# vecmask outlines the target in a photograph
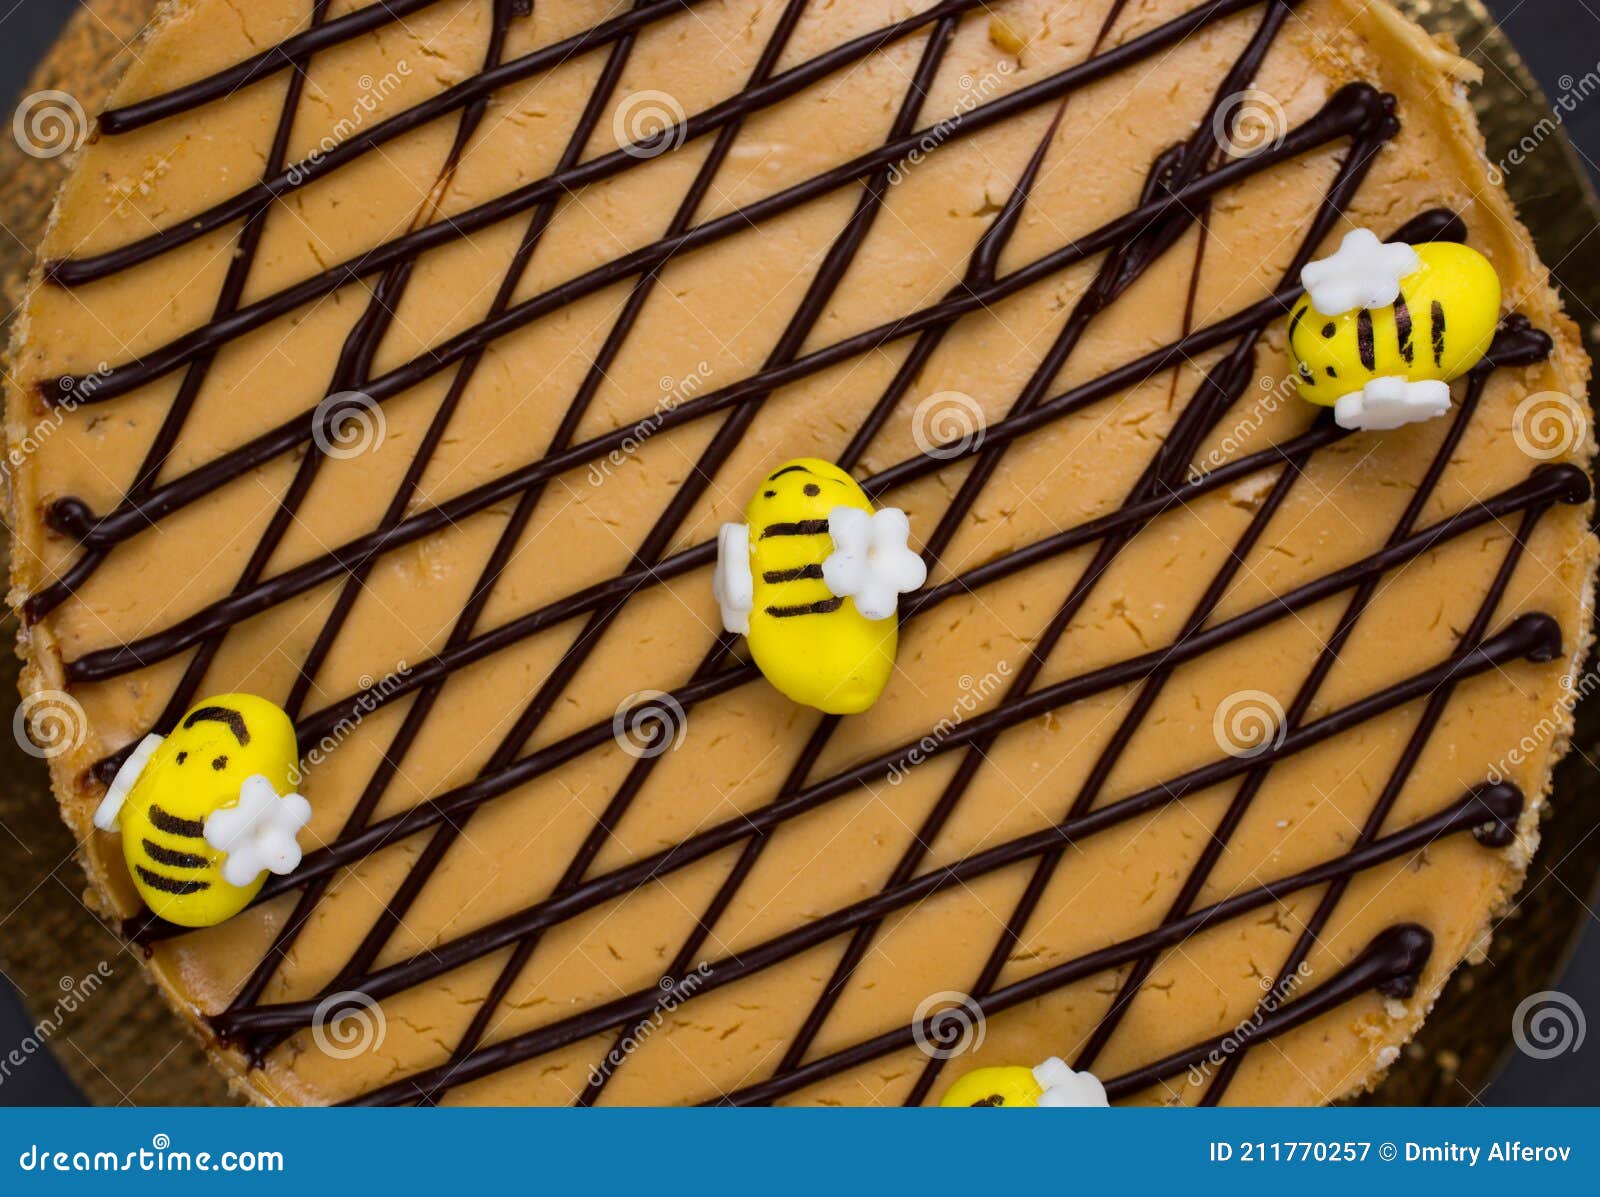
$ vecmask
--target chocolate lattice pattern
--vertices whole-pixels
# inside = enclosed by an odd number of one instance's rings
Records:
[[[238,66],[102,115],[100,135],[121,138],[283,75],[286,94],[260,180],[197,214],[120,247],[46,263],[46,286],[85,290],[221,231],[238,230],[209,323],[99,371],[49,381],[47,400],[102,411],[149,384],[178,379],[134,484],[110,511],[58,496],[46,513],[52,529],[83,546],[71,565],[24,604],[33,623],[69,604],[126,541],[206,500],[248,471],[288,457],[293,475],[230,593],[167,625],[65,661],[69,683],[88,688],[178,657],[186,662],[152,730],[166,731],[200,694],[236,626],[327,587],[333,599],[283,701],[307,746],[388,707],[404,707],[338,834],[259,897],[284,906],[270,945],[211,1027],[259,1067],[346,991],[381,1002],[503,953],[485,995],[445,1059],[354,1096],[359,1104],[436,1103],[456,1087],[603,1035],[613,1048],[575,1095],[581,1105],[599,1101],[652,1019],[832,942],[841,950],[762,1076],[705,1100],[769,1103],[941,1035],[939,1013],[909,1012],[874,1037],[843,1043],[829,1028],[889,921],[1010,867],[1029,870],[979,973],[947,978],[987,1018],[1097,976],[1112,978],[1109,1003],[1072,1063],[1095,1070],[1164,952],[1207,930],[1320,886],[1316,905],[1266,979],[1252,1034],[1192,1044],[1105,1077],[1112,1098],[1130,1098],[1221,1053],[1200,1100],[1220,1101],[1252,1047],[1365,994],[1409,995],[1432,951],[1428,928],[1400,921],[1302,993],[1297,978],[1355,877],[1468,831],[1489,851],[1512,843],[1524,800],[1514,784],[1479,777],[1451,807],[1397,827],[1390,818],[1459,684],[1519,660],[1553,661],[1562,651],[1558,622],[1539,612],[1496,618],[1542,514],[1589,497],[1584,472],[1563,463],[1439,517],[1440,484],[1497,370],[1544,361],[1552,341],[1519,316],[1506,320],[1488,359],[1459,388],[1448,432],[1410,480],[1415,489],[1379,550],[1241,610],[1226,601],[1314,457],[1348,441],[1329,420],[1271,446],[1197,467],[1201,452],[1261,376],[1262,341],[1298,294],[1299,269],[1326,241],[1406,116],[1374,86],[1353,81],[1262,149],[1240,152],[1232,100],[1249,89],[1299,7],[1293,0],[1215,0],[1129,34],[1125,0],[1113,0],[1081,60],[950,115],[936,106],[957,39],[1007,4],[947,0],[799,59],[791,51],[817,0],[786,0],[740,93],[603,154],[588,150],[640,79],[628,72],[638,46],[702,6],[701,0],[641,0],[592,27],[517,56],[506,45],[535,4],[496,0],[482,69],[302,162],[290,156],[309,63],[441,2],[392,0],[334,17],[329,0],[313,0],[307,28]],[[617,828],[662,767],[678,715],[760,682],[731,635],[710,633],[689,677],[634,679],[661,689],[647,744],[603,802],[551,891],[483,924],[407,950],[404,925],[481,809],[616,742],[611,718],[543,739],[594,652],[634,604],[711,565],[715,542],[684,536],[775,393],[888,351],[904,354],[835,457],[877,501],[933,476],[950,478],[944,511],[918,525],[931,584],[901,604],[908,629],[971,596],[1081,550],[1088,555],[990,708],[877,752],[840,757],[851,720],[820,718],[771,793],[626,861],[609,852]],[[278,554],[323,473],[342,465],[328,450],[337,413],[322,403],[199,464],[174,470],[175,453],[221,353],[305,306],[364,288],[365,298],[323,392],[358,392],[375,406],[426,392],[435,406],[375,527],[284,568]],[[432,122],[454,123],[441,180],[461,170],[501,91],[588,55],[597,71],[553,170],[460,211],[442,211],[440,186],[410,228],[353,258],[281,287],[252,281],[270,212]],[[821,204],[847,202],[836,235],[817,251],[788,321],[749,372],[638,421],[606,422],[598,399],[674,261]],[[1187,41],[1242,20],[1250,32],[1214,81],[1192,135],[1154,158],[1135,208],[1018,265],[1032,196],[1074,97],[1101,81],[1145,74]],[[956,573],[946,558],[1006,459],[1026,438],[1200,360],[1209,363],[1118,507]],[[1073,373],[1094,331],[1151,270],[1199,239],[1187,302],[1192,316],[1212,205],[1330,149],[1340,151],[1320,203],[1308,209],[1288,266],[1257,301],[1123,363]],[[831,316],[897,184],[947,147],[1041,112],[1050,117],[946,294],[841,337]],[[1175,671],[1330,600],[1341,610],[1264,751],[1212,759],[1126,795],[1112,780]],[[944,779],[875,892],[723,953],[713,934],[781,829],[850,795],[937,760]],[[1236,786],[1173,899],[1150,929],[1016,977],[1016,954],[1075,846],[1227,782]],[[699,436],[683,479],[616,575],[495,623],[497,586],[560,479],[680,430]],[[1312,867],[1222,892],[1212,887],[1231,840],[1280,762],[1413,702],[1421,713],[1347,851]],[[1169,644],[1057,677],[1050,655],[1139,534],[1163,516],[1260,476],[1268,485]],[[437,503],[425,483],[480,371],[502,339],[605,295],[616,298],[543,454]],[[500,1038],[494,1033],[539,944],[574,920],[715,857],[729,863],[663,971],[666,979]],[[955,328],[1081,266],[1088,273],[1023,387],[980,436],[939,444],[869,473],[865,462],[925,387],[924,374]],[[380,563],[491,510],[509,512],[438,650],[323,706],[307,709]],[[1380,689],[1330,706],[1323,687],[1389,573],[1479,529],[1514,531],[1451,655]],[[719,182],[763,112],[911,45],[917,48],[883,144],[726,211]],[[1068,706],[1126,690],[1108,738],[1074,779],[1059,822],[948,861],[932,850],[976,798],[1006,733]],[[453,678],[552,631],[564,639],[474,778],[402,804],[393,793]],[[566,199],[670,156],[704,153],[652,239],[551,284],[535,268]],[[384,353],[425,259],[516,219],[521,230],[482,317],[409,358]],[[276,978],[342,874],[402,841],[414,845],[406,867],[343,965],[314,995],[268,1000]],[[1460,215],[1430,208],[1380,232],[1411,240],[1466,238]],[[946,1059],[939,1051],[918,1059],[908,1105],[933,1097]],[[188,933],[145,916],[127,923],[130,937],[154,945]],[[104,781],[129,748],[95,765]]]

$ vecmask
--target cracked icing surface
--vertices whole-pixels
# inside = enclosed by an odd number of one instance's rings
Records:
[[[1207,129],[1214,90],[1263,23],[1266,5],[1248,7],[1066,98],[918,149],[800,341],[808,353],[946,297],[1043,145],[1047,146],[998,271],[1019,269],[1136,207],[1154,158]],[[239,995],[293,917],[300,889],[282,893],[221,928],[156,941],[150,969],[168,996],[201,1022],[343,990],[544,900],[639,761],[609,738],[434,830],[393,838],[338,871],[246,1001]],[[1253,82],[1298,129],[1345,83],[1364,80],[1397,95],[1400,126],[1344,208],[1345,223],[1388,233],[1430,208],[1453,208],[1502,274],[1510,308],[1555,338],[1550,360],[1495,371],[1415,522],[1422,529],[1522,483],[1537,466],[1511,435],[1520,402],[1543,390],[1581,395],[1587,367],[1502,194],[1488,186],[1457,86],[1467,69],[1375,3],[1306,0],[1286,18]],[[1486,631],[1533,611],[1556,618],[1566,650],[1548,664],[1511,659],[1459,682],[1381,827],[1388,834],[1428,819],[1498,772],[1536,801],[1564,737],[1564,673],[1582,646],[1593,554],[1584,507],[1556,506],[1525,526],[1516,512],[1486,522],[1386,574],[1308,708],[1314,721],[1458,654],[1517,536],[1528,531]],[[1322,444],[1281,494],[1276,460],[1155,518],[1102,569],[1037,670],[1037,689],[1173,644],[1221,571],[1233,568],[1210,622],[1249,611],[1381,549],[1450,431],[1450,420]],[[308,1030],[264,1037],[261,1068],[219,1044],[218,1061],[263,1101],[344,1101],[447,1063],[505,975],[481,1042],[498,1044],[658,983],[741,857],[732,844],[552,926],[522,962],[503,946],[383,998],[383,1042],[346,1059]],[[1159,686],[1119,683],[1022,722],[988,744],[961,801],[923,845],[919,873],[1053,825],[1084,797],[1100,809],[1219,759],[1218,712],[1245,690],[1289,708],[1350,601],[1345,591],[1165,671]],[[665,551],[702,545],[769,468],[797,455],[838,459],[913,347],[906,337],[778,387],[719,469],[696,473],[722,415],[663,428],[550,480],[474,625],[484,632],[621,573],[686,479],[704,483]],[[458,153],[454,110],[290,192],[266,212],[240,300],[246,306],[421,226],[448,220],[553,172],[609,58],[603,46],[495,91]],[[1356,875],[1317,937],[1290,1000],[1335,977],[1383,929],[1415,922],[1435,938],[1414,996],[1400,1001],[1365,991],[1245,1054],[1222,1097],[1241,1102],[1330,1100],[1376,1077],[1519,875],[1536,834],[1528,812],[1516,847],[1493,849],[1458,833]],[[573,432],[581,443],[741,381],[766,363],[865,191],[856,181],[669,262]],[[241,688],[317,713],[444,650],[516,503],[505,497],[377,558],[309,685],[295,686],[344,585],[325,581],[253,615],[216,639],[198,693]],[[1279,286],[1351,143],[1335,138],[1221,191],[1085,330],[1042,393],[1054,397],[1261,300]],[[930,586],[1117,509],[1235,343],[1229,340],[1016,438],[936,556]],[[213,606],[238,585],[304,459],[300,449],[247,470],[117,545],[73,594],[27,630],[28,687],[59,687],[66,663],[151,636]],[[933,606],[903,624],[897,674],[878,706],[835,727],[806,775],[814,781],[997,708],[1099,550],[1091,542]],[[345,724],[307,773],[308,853],[336,842],[386,756],[392,767],[369,815],[375,823],[472,781],[586,624],[560,621],[451,674],[402,752],[412,690]],[[43,257],[90,259],[205,211],[269,174],[289,77],[281,72],[195,110],[93,142],[64,190]],[[733,957],[883,889],[967,755],[958,749],[852,788],[774,829],[690,963]],[[446,503],[544,455],[632,285],[605,285],[494,340],[477,364],[402,514]],[[21,325],[7,424],[13,445],[44,416],[34,385],[147,356],[211,320],[241,236],[237,221],[99,281],[35,289]],[[1002,987],[1160,925],[1242,783],[1235,777],[1071,843],[995,980]],[[681,746],[658,757],[584,874],[606,875],[777,797],[818,722],[757,681],[692,704]],[[687,990],[606,1081],[601,1102],[699,1101],[769,1080],[781,1067],[845,949],[840,935],[730,984]],[[1351,852],[1423,715],[1419,699],[1271,764],[1192,905],[1208,904]],[[1240,1025],[1290,954],[1325,890],[1312,886],[1164,950],[1097,1051],[1093,1072],[1112,1079]],[[1026,859],[891,912],[804,1052],[814,1060],[906,1023],[930,994],[972,991],[1035,869]],[[306,160],[481,71],[501,12],[490,2],[440,0],[311,59],[282,161]],[[369,306],[376,275],[231,339],[211,360],[159,480],[180,478],[318,404]],[[743,121],[693,220],[738,210],[884,143],[931,43],[925,26]],[[967,395],[993,429],[1027,386],[1103,264],[1091,256],[960,318],[941,339],[856,464],[862,478],[918,454],[919,404],[945,391]],[[1181,16],[1185,0],[1082,4],[1014,0],[955,18],[913,130],[1004,97]],[[182,370],[72,412],[13,475],[18,600],[56,580],[84,551],[42,520],[47,504],[71,495],[98,515],[116,511],[180,389]],[[514,756],[603,725],[632,694],[683,687],[717,639],[710,560],[633,593]],[[781,4],[704,3],[641,28],[579,160],[615,149],[628,97],[662,92],[691,115],[741,91],[784,14]],[[662,237],[715,141],[704,136],[560,197],[509,301],[524,301]],[[452,367],[384,397],[381,445],[323,461],[259,574],[272,579],[379,526],[456,374]],[[54,761],[58,794],[105,905],[138,914],[115,843],[89,824],[99,790],[86,771],[157,724],[197,650],[71,686],[89,718],[84,748]],[[420,256],[358,381],[382,377],[484,320],[530,222],[524,211]],[[131,64],[113,108],[172,91],[309,27],[311,3],[190,1],[170,8]],[[1096,1036],[1129,968],[1106,968],[991,1015],[982,1044],[936,1076],[930,1098],[969,1066],[1073,1057]],[[1202,470],[1294,440],[1317,415],[1292,395],[1278,320],[1254,348],[1247,382],[1193,451]],[[617,1038],[610,1028],[435,1090],[443,1101],[572,1102]],[[812,0],[787,38],[779,72],[927,8],[927,4]],[[779,1096],[809,1102],[900,1102],[913,1093],[928,1057],[910,1044]],[[505,62],[625,12],[614,4],[562,0],[505,22]],[[963,458],[887,492],[925,545],[973,467]],[[365,967],[340,973],[433,842],[439,860]],[[1205,1092],[1181,1071],[1122,1099],[1195,1102]],[[1102,778],[1094,770],[1133,711],[1141,712]],[[1551,730],[1510,762],[1529,727]]]

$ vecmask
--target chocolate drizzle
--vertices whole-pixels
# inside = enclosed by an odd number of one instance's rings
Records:
[[[1512,786],[1480,787],[1443,812],[1362,849],[1306,871],[1242,893],[1194,913],[1189,918],[1057,966],[1030,983],[1024,998],[1119,966],[1143,952],[1171,946],[1209,927],[1280,901],[1286,895],[1417,852],[1439,838],[1483,826],[1513,824],[1522,807],[1522,795]],[[879,918],[961,883],[1053,848],[1068,829],[1050,829],[943,869],[936,870],[725,959],[706,963],[697,972],[697,992],[709,992],[809,949],[871,919]],[[460,1082],[584,1039],[625,1019],[650,1015],[661,1000],[660,985],[637,992],[498,1044],[458,1070],[453,1080]],[[910,1026],[868,1048],[853,1049],[862,1062],[915,1041]],[[357,1104],[379,1104],[439,1080],[418,1074],[389,1094],[378,1090]],[[984,1010],[989,1015],[1013,1003],[1001,998]],[[816,1078],[786,1082],[785,1092]]]
[[[43,387],[51,402],[104,403],[181,368],[184,378],[128,495],[104,515],[69,495],[48,509],[50,527],[83,543],[82,556],[53,584],[27,599],[25,617],[36,621],[69,599],[123,540],[315,437],[317,413],[306,413],[183,475],[157,482],[218,348],[364,276],[378,276],[327,390],[358,388],[381,403],[448,369],[451,381],[377,529],[276,576],[266,568],[323,458],[309,449],[232,593],[171,626],[66,662],[71,683],[98,683],[195,649],[155,730],[168,730],[193,698],[223,638],[239,622],[334,580],[338,597],[285,702],[304,744],[318,740],[353,712],[416,696],[336,840],[263,887],[258,903],[298,891],[294,909],[214,1030],[261,1062],[286,1035],[310,1025],[321,997],[262,1005],[261,997],[337,873],[400,838],[429,833],[404,879],[324,993],[356,988],[380,1001],[506,947],[512,952],[447,1061],[360,1096],[359,1105],[435,1101],[452,1087],[653,1015],[676,986],[638,991],[486,1046],[486,1031],[545,931],[723,849],[742,844],[740,856],[667,969],[670,980],[685,978],[778,826],[895,771],[953,753],[958,765],[880,892],[724,959],[703,963],[695,993],[713,990],[845,935],[845,952],[770,1078],[717,1099],[738,1104],[773,1101],[917,1041],[910,1023],[820,1057],[810,1051],[885,918],[948,887],[1030,860],[1035,871],[978,978],[955,979],[991,1015],[1106,970],[1127,967],[1116,997],[1076,1062],[1091,1067],[1162,953],[1200,931],[1314,886],[1325,887],[1316,912],[1263,1005],[1252,1041],[1284,1032],[1365,992],[1409,993],[1432,950],[1426,928],[1391,926],[1320,985],[1294,996],[1288,983],[1355,875],[1467,830],[1489,849],[1511,842],[1523,799],[1511,785],[1482,785],[1439,814],[1381,836],[1396,799],[1459,681],[1519,659],[1552,660],[1560,651],[1560,628],[1546,615],[1524,614],[1491,631],[1527,537],[1550,504],[1584,502],[1589,482],[1576,466],[1542,466],[1522,483],[1417,529],[1494,369],[1540,361],[1550,339],[1513,317],[1467,385],[1449,431],[1382,550],[1224,621],[1213,618],[1238,571],[1314,454],[1348,435],[1325,419],[1289,442],[1191,476],[1196,451],[1253,380],[1258,338],[1300,295],[1294,282],[1397,129],[1392,101],[1364,83],[1345,86],[1316,115],[1258,154],[1229,158],[1214,116],[1256,77],[1295,0],[1215,0],[1107,49],[1124,4],[1116,0],[1085,61],[931,127],[921,110],[963,16],[981,0],[948,0],[780,72],[776,68],[809,0],[788,0],[744,89],[661,135],[714,141],[661,239],[544,292],[514,300],[562,195],[634,167],[633,146],[583,160],[640,33],[700,0],[641,0],[628,12],[548,47],[502,62],[507,31],[530,7],[499,0],[482,71],[308,162],[285,164],[305,61],[432,2],[396,0],[326,21],[327,0],[316,0],[309,29],[225,72],[101,116],[108,137],[172,117],[290,68],[286,99],[263,179],[202,213],[106,254],[48,264],[47,278],[64,287],[100,280],[240,222],[237,249],[209,323],[131,362]],[[633,593],[710,565],[715,544],[667,550],[774,390],[904,338],[909,353],[839,457],[853,471],[957,320],[1098,255],[1101,265],[1010,410],[976,445],[910,457],[863,481],[874,498],[968,458],[972,464],[924,548],[935,567],[1015,440],[1216,348],[1224,350],[1119,508],[906,597],[905,620],[1079,546],[1096,548],[999,703],[928,746],[922,738],[825,777],[811,775],[841,720],[822,718],[772,801],[606,873],[590,869],[660,758],[637,759],[548,897],[476,930],[375,968],[394,931],[476,808],[613,740],[611,720],[526,752],[528,744]],[[857,204],[760,369],[652,419],[651,434],[719,417],[705,449],[622,573],[490,629],[478,623],[551,478],[606,456],[640,433],[634,426],[577,441],[578,428],[669,260],[849,186]],[[269,205],[424,123],[458,113],[444,184],[495,91],[592,49],[607,59],[554,171],[447,220],[428,207],[404,235],[303,281],[240,305]],[[1135,208],[1008,274],[998,268],[1073,94],[1239,12],[1260,8],[1259,24],[1217,88],[1196,135],[1156,157]],[[881,209],[893,170],[935,130],[942,144],[1049,104],[1057,110],[1007,201],[974,249],[961,283],[936,302],[830,344],[806,348]],[[1108,803],[1105,783],[1174,669],[1309,606],[1342,595],[1345,612],[1286,714],[1283,739],[1253,758],[1226,757]],[[1242,783],[1171,907],[1156,929],[1003,986],[997,980],[1070,845],[1235,777]],[[413,509],[419,483],[485,351],[500,337],[618,282],[631,288],[542,457],[438,506]],[[1045,661],[1119,554],[1150,521],[1187,500],[1264,472],[1272,485],[1172,645],[1036,688]],[[1201,908],[1196,900],[1275,763],[1419,699],[1426,709],[1357,841],[1344,856]],[[443,649],[397,678],[304,714],[302,707],[375,561],[507,499],[516,505]],[[916,33],[924,36],[920,61],[883,146],[729,214],[695,221],[747,118]],[[1315,720],[1308,711],[1384,574],[1465,533],[1514,515],[1519,532],[1454,654]],[[924,853],[960,805],[991,747],[1010,728],[1066,705],[1127,685],[1137,696],[1056,825],[930,870]],[[1282,163],[1339,142],[1348,147],[1275,295],[1199,329],[1192,313],[1212,197]],[[475,779],[382,820],[372,818],[450,677],[460,669],[580,616],[581,628]],[[419,255],[523,212],[528,224],[483,321],[375,377],[371,366]],[[1097,317],[1191,232],[1196,246],[1181,338],[1052,397],[1050,388]],[[672,699],[686,709],[757,679],[721,634]],[[1112,1096],[1129,1096],[1218,1052],[1221,1041],[1196,1045],[1107,1081]],[[1459,217],[1425,212],[1393,235],[1401,240],[1464,239]],[[1218,1101],[1249,1043],[1226,1051],[1205,1098]],[[186,931],[145,916],[125,929],[147,944]],[[940,1073],[930,1060],[908,1098],[925,1101]],[[609,1074],[591,1080],[579,1104],[599,1099]],[[104,780],[131,747],[96,764]],[[1444,318],[1433,312],[1436,356]]]

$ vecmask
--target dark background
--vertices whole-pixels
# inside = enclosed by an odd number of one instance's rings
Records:
[[[1563,79],[1581,78],[1596,68],[1600,55],[1600,0],[1486,0],[1547,93],[1560,94]],[[1580,1050],[1543,1061],[1516,1054],[1499,1079],[1479,1099],[1485,1105],[1600,1105],[1600,1080],[1591,1071],[1598,1045],[1587,1056]],[[64,0],[0,0],[0,29],[0,99],[7,107],[21,91],[34,62],[44,53],[76,6]],[[82,1104],[82,1098],[48,1052],[38,1052],[0,1088],[0,1104]],[[1553,984],[1587,1010],[1600,1009],[1600,929],[1594,917],[1566,974]],[[1600,181],[1600,95],[1579,104],[1563,126],[1593,177]],[[0,1054],[28,1034],[32,1023],[9,983],[0,975]]]

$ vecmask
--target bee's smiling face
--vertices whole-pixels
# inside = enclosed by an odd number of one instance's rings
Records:
[[[1333,317],[1324,316],[1311,307],[1308,299],[1301,299],[1292,317],[1290,345],[1296,368],[1301,393],[1308,401],[1330,407],[1343,395],[1359,390],[1375,375],[1363,367],[1358,346],[1359,312],[1354,311]]]
[[[239,731],[244,725],[236,712],[219,710],[216,717],[195,718],[193,712],[161,745],[145,775],[166,778],[159,801],[163,808],[175,815],[196,819],[237,799],[242,782],[252,771],[247,751],[249,732],[245,731],[245,742],[240,742]]]
[[[864,507],[863,497],[859,487],[851,477],[832,464],[816,459],[802,459],[787,464],[766,477],[759,486],[747,509],[747,522],[754,528],[761,528],[775,522],[790,522],[802,519],[825,519],[832,510],[840,506]]]

